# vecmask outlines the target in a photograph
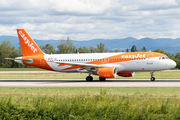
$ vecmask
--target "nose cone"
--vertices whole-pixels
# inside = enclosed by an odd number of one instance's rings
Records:
[[[172,60],[168,63],[168,65],[171,69],[175,67],[176,66],[176,62]]]

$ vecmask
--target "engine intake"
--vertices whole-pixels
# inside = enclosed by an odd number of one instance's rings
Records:
[[[133,77],[135,74],[135,72],[119,72],[117,73],[119,76],[126,77]]]
[[[112,67],[108,67],[104,68],[98,68],[97,75],[98,73],[99,77],[106,78],[112,78],[116,77],[117,73],[117,72],[116,68]]]

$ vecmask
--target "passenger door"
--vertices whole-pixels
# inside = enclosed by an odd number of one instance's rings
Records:
[[[153,54],[148,54],[147,63],[148,65],[152,65],[153,63]]]

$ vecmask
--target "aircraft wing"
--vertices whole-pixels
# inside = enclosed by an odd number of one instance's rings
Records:
[[[104,67],[113,67],[110,65],[104,65],[90,64],[80,63],[66,62],[62,62],[56,61],[58,62],[54,61],[48,61],[46,62],[51,62],[59,64],[63,64],[75,66],[77,65],[85,67],[93,67],[97,68]]]

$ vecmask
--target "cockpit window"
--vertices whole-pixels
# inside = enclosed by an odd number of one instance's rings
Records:
[[[159,57],[159,60],[169,59],[169,57]]]

